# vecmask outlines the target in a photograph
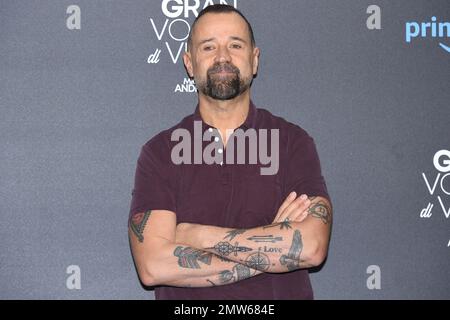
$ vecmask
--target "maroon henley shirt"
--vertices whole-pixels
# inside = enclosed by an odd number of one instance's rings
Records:
[[[271,224],[280,205],[290,192],[296,191],[297,195],[320,196],[329,199],[314,141],[305,130],[279,117],[274,116],[268,110],[256,108],[251,102],[248,117],[240,129],[279,129],[279,169],[275,175],[261,175],[260,168],[270,166],[259,164],[229,164],[225,161],[221,164],[187,164],[175,165],[171,159],[171,150],[179,141],[171,141],[171,134],[175,129],[184,128],[194,136],[194,121],[201,121],[202,132],[217,130],[202,121],[198,106],[193,114],[185,118],[177,125],[156,135],[143,146],[138,160],[131,203],[130,216],[149,210],[168,210],[176,213],[178,223],[184,222],[240,229],[262,226]],[[236,283],[220,286],[200,288],[180,288],[165,286],[155,288],[156,299],[198,300],[203,299],[259,299],[263,300],[284,299],[314,299],[307,269],[281,274],[265,273]],[[204,147],[212,142],[203,142]],[[225,160],[227,149],[223,150]]]

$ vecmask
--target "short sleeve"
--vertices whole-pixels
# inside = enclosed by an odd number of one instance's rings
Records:
[[[129,218],[138,213],[150,210],[166,210],[176,212],[176,203],[174,178],[174,169],[170,159],[170,151],[161,141],[155,140],[151,140],[142,147],[137,163],[134,186],[132,193],[131,207],[129,214]]]
[[[289,139],[287,155],[287,169],[285,173],[285,189],[286,195],[294,190],[298,195],[305,194],[309,196],[321,196],[329,200],[330,199],[324,177],[322,175],[320,162],[314,141],[306,132],[299,128],[292,133]]]

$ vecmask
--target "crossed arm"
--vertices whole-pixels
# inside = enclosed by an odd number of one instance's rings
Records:
[[[260,274],[261,272],[219,257],[212,253],[192,247],[185,243],[176,242],[176,216],[172,211],[155,210],[135,215],[129,223],[129,236],[133,255],[137,270],[142,283],[148,286],[166,285],[180,287],[204,287],[227,284]]]
[[[320,265],[326,256],[331,228],[331,206],[327,199],[320,197],[296,197],[294,192],[283,202],[272,224],[251,229],[233,229],[183,223],[177,226],[175,213],[169,211],[159,210],[137,214],[130,220],[129,231],[132,252],[141,281],[148,286],[164,285],[184,287],[204,287],[229,284],[255,276],[264,272],[279,273]]]

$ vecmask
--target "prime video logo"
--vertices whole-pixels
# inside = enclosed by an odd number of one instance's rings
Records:
[[[429,37],[436,38],[450,38],[450,22],[436,22],[437,18],[434,16],[431,17],[431,22],[406,22],[406,30],[405,28],[406,36],[406,42],[411,43],[412,39],[418,37],[425,38]],[[439,46],[449,53],[450,53],[450,47],[443,43],[444,42],[439,42]]]

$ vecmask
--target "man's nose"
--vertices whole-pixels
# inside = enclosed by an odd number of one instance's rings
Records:
[[[221,63],[230,62],[231,60],[231,56],[230,56],[228,48],[225,46],[220,46],[217,51],[217,54],[215,58],[215,62]]]

